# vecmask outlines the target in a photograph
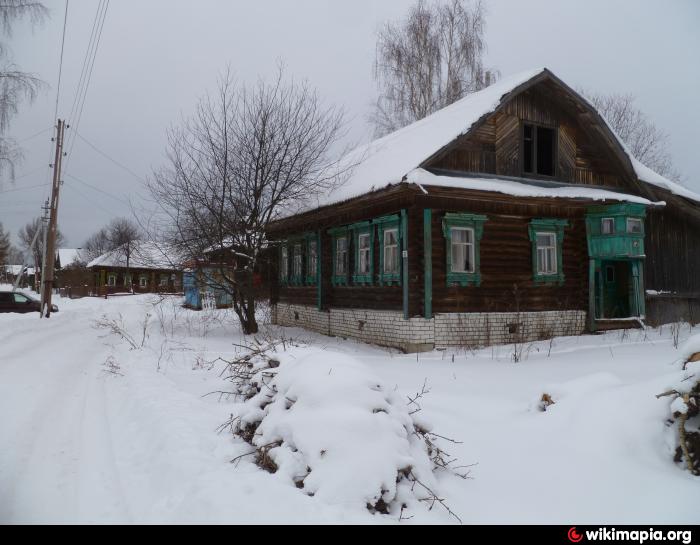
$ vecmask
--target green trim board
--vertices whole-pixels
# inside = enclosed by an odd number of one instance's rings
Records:
[[[423,246],[424,268],[424,319],[432,319],[432,209],[424,209],[423,214]]]
[[[563,270],[563,246],[564,230],[568,225],[568,221],[563,219],[543,218],[532,219],[528,227],[530,242],[531,240],[532,254],[533,280],[538,284],[564,284],[565,278]],[[546,273],[540,272],[538,264],[538,257],[537,234],[555,234],[556,247],[555,245],[557,267],[555,273]]]
[[[443,232],[446,242],[446,277],[448,286],[479,286],[481,282],[480,259],[480,243],[483,235],[484,223],[488,220],[487,216],[483,215],[464,213],[446,213],[443,218],[442,224]],[[452,231],[457,228],[470,229],[473,233],[473,271],[452,271]]]
[[[400,237],[398,243],[398,248],[401,253],[401,266],[403,290],[402,296],[403,302],[403,317],[406,321],[409,318],[408,264],[408,252],[406,247],[406,243],[408,239],[407,228],[408,230],[407,211],[402,208],[400,215]]]

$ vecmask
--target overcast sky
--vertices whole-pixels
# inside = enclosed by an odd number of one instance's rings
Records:
[[[80,246],[90,234],[116,216],[131,215],[127,200],[142,191],[142,180],[164,161],[165,130],[193,109],[199,96],[213,85],[228,63],[240,79],[251,81],[274,72],[277,59],[283,59],[290,74],[311,81],[327,102],[345,107],[349,115],[351,141],[367,140],[370,134],[366,116],[377,93],[371,75],[377,29],[384,21],[402,16],[412,3],[405,0],[284,0],[212,1],[154,0],[119,0],[111,1],[78,133],[132,172],[118,166],[77,138],[68,162],[58,221],[70,247]],[[639,105],[668,135],[674,161],[689,187],[700,192],[700,111],[696,103],[700,81],[700,2],[695,0],[649,1],[579,0],[488,0],[487,65],[498,68],[503,76],[545,65],[570,85],[605,92],[633,92]],[[49,85],[33,105],[24,105],[10,127],[10,134],[21,141],[53,125],[64,0],[45,0],[52,17],[40,27],[18,24],[9,42],[15,62],[25,71],[36,73]],[[0,187],[0,220],[15,236],[17,229],[38,213],[49,186],[26,189],[47,182],[51,130],[23,142],[25,161],[18,167],[16,184]],[[67,117],[72,105],[97,6],[95,0],[70,0],[58,116]]]

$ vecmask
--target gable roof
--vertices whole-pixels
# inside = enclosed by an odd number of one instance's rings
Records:
[[[494,112],[512,96],[543,80],[551,80],[572,94],[601,119],[610,134],[610,140],[619,145],[617,149],[631,174],[643,182],[660,187],[674,194],[700,203],[700,195],[658,174],[638,161],[604,118],[587,100],[571,89],[546,68],[521,73],[505,78],[482,90],[468,95],[462,99],[414,123],[381,138],[359,147],[342,158],[337,166],[338,172],[349,172],[346,181],[327,193],[315,196],[301,212],[351,199],[364,194],[406,181],[411,182],[412,178],[409,174],[446,146],[467,133],[481,120]],[[434,180],[438,185],[441,180]]]
[[[133,241],[131,245],[129,259],[129,268],[161,270],[170,270],[179,269],[182,259],[178,255],[175,249],[166,244],[157,243],[149,241]],[[106,267],[126,268],[127,264],[126,249],[126,245],[123,245],[114,250],[101,255],[87,264],[88,268],[101,266]]]

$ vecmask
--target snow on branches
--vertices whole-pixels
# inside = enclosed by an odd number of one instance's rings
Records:
[[[368,508],[369,512],[392,515],[405,520],[409,511],[424,502],[430,510],[437,504],[461,522],[438,492],[437,472],[445,470],[467,479],[467,473],[451,464],[455,462],[437,443],[450,440],[432,432],[429,424],[419,417],[420,408],[416,401],[428,392],[426,387],[406,400],[374,374],[367,366],[346,354],[297,346],[293,356],[288,352],[276,352],[273,357],[268,354],[275,344],[257,343],[246,355],[227,363],[229,377],[234,387],[233,394],[244,400],[239,409],[223,427],[252,446],[254,450],[242,456],[253,456],[257,465],[294,485],[304,493],[327,503]]]
[[[678,422],[678,434],[675,461],[679,463],[684,462],[688,470],[695,475],[700,475],[700,334],[690,338],[681,350],[682,371],[676,383],[667,391],[656,397],[671,397],[670,407],[671,417],[670,422]]]

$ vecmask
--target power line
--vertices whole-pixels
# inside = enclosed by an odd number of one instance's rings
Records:
[[[2,194],[12,192],[20,191],[38,188],[45,188],[47,184],[38,184],[36,185],[23,187],[19,188],[15,188],[3,190],[0,190],[0,194]]]
[[[74,134],[76,133],[80,123],[93,71],[106,16],[107,11],[109,4],[109,0],[105,0],[104,6],[94,42],[95,44],[93,50],[92,57],[89,64],[89,68],[82,92],[82,99],[79,99],[80,105],[79,110],[76,108],[76,116],[75,120],[72,124],[74,130],[71,139],[67,162],[65,170],[67,171],[69,162],[75,142],[75,138]]]
[[[58,110],[60,91],[62,72],[63,58],[67,21],[69,0],[66,0],[65,5],[63,28],[62,36],[58,78],[56,97],[54,119],[56,119],[58,115]]]
[[[121,198],[116,196],[93,185],[80,179],[73,175],[67,173],[67,177],[71,178],[76,181],[96,191],[104,194],[122,203],[123,204],[128,205],[129,203]]]
[[[137,180],[145,184],[147,183],[143,178],[138,175],[128,167],[124,165],[115,159],[111,157],[105,152],[101,150],[96,146],[89,141],[76,130],[74,133],[75,135],[87,144],[94,150],[101,155],[133,176]]]
[[[20,144],[37,137],[51,130],[54,127],[50,127],[46,128],[32,135],[17,141],[18,144]]]

